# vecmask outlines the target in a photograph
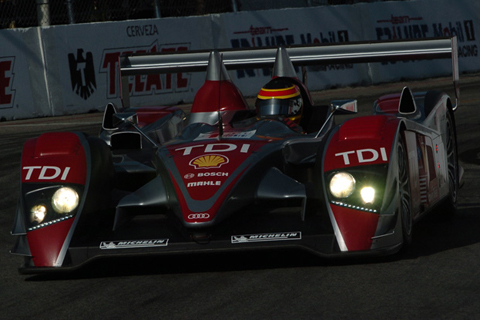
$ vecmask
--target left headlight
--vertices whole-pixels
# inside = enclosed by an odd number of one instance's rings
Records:
[[[78,194],[74,189],[67,187],[62,187],[56,191],[53,195],[52,200],[52,208],[58,213],[62,214],[71,212],[77,208],[79,202],[79,198]]]
[[[356,183],[355,179],[350,173],[344,172],[339,172],[331,177],[329,185],[330,191],[333,196],[337,198],[346,198],[350,196],[354,192]]]

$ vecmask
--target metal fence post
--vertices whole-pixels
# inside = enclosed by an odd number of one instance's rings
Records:
[[[73,8],[73,4],[74,0],[66,0],[67,9],[68,15],[69,24],[75,24],[74,12]]]
[[[160,0],[156,0],[154,1],[155,11],[155,18],[161,18],[160,5]]]
[[[49,5],[48,0],[38,0],[36,1],[37,7],[37,15],[38,25],[41,26],[49,26],[50,24],[50,18]]]
[[[237,12],[238,11],[237,6],[236,0],[231,0],[232,2],[232,6],[233,12]]]

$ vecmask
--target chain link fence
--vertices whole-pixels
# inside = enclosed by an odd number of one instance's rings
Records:
[[[261,1],[254,0],[0,0],[0,29],[11,28],[21,28],[41,26],[112,21],[117,21],[131,19],[142,19],[213,14],[217,13],[297,7],[349,4],[364,2],[373,2],[382,0],[268,0]]]

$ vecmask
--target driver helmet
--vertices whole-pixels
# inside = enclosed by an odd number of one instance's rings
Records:
[[[282,78],[275,78],[262,87],[257,96],[257,99],[255,104],[258,118],[270,118],[282,117],[287,118],[298,124],[301,119],[303,108],[303,101],[299,87],[293,83],[290,79]]]

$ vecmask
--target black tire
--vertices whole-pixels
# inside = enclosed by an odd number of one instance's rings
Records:
[[[446,132],[446,141],[447,159],[448,167],[449,189],[449,196],[446,200],[446,205],[440,209],[443,216],[448,217],[452,217],[456,214],[457,210],[457,195],[459,187],[459,167],[457,149],[457,142],[455,126],[454,120],[452,115],[450,111],[447,111]]]
[[[410,245],[412,241],[413,225],[413,218],[411,206],[411,198],[410,179],[408,161],[406,152],[405,145],[402,138],[400,138],[397,144],[398,170],[398,174],[399,192],[400,200],[399,213],[401,216],[402,228],[402,232],[404,245]]]

